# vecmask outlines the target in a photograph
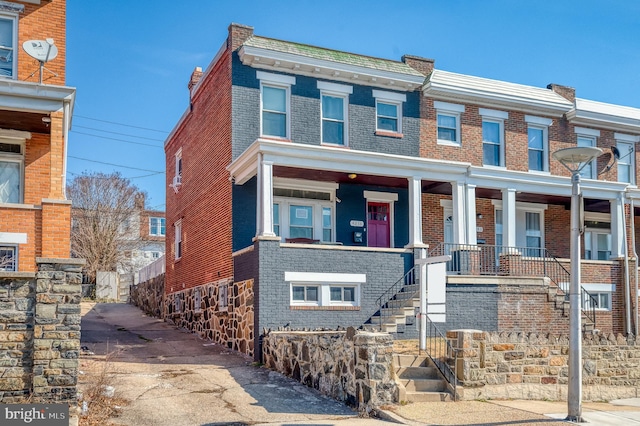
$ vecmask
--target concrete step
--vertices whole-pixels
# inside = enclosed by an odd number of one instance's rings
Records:
[[[446,392],[412,392],[406,391],[405,397],[408,402],[440,402],[451,401],[453,400],[450,394]]]
[[[399,354],[394,354],[394,363],[397,368],[418,367],[433,367],[431,361],[426,355],[422,356],[411,355]]]
[[[407,380],[414,379],[439,379],[439,373],[436,367],[419,366],[417,367],[406,367],[398,368],[396,372],[397,377]]]
[[[399,381],[405,388],[407,392],[444,392],[446,389],[446,382],[441,379],[411,379],[409,380],[399,379]]]
[[[395,299],[388,301],[386,305],[388,308],[411,307],[418,307],[420,302],[419,298],[408,298],[406,299]]]
[[[409,306],[402,306],[400,307],[394,307],[382,308],[383,315],[386,316],[403,316],[401,317],[415,316],[415,311],[413,307]]]
[[[371,324],[375,325],[379,325],[383,323],[382,325],[404,324],[406,316],[400,315],[386,316],[383,318],[379,315],[375,315],[370,318]]]

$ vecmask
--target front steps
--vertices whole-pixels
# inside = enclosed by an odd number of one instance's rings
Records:
[[[447,382],[440,375],[437,369],[426,355],[416,355],[394,354],[394,367],[396,375],[396,380],[400,386],[400,393],[399,398],[400,402],[427,402],[450,401],[454,400],[448,390]]]
[[[557,287],[553,286],[549,286],[548,299],[553,302],[556,309],[562,310],[562,315],[565,317],[569,317],[570,313],[570,302],[566,299],[565,294]],[[581,314],[582,330],[586,333],[590,333],[594,332],[595,328],[595,324],[590,320],[583,314]]]
[[[417,309],[420,305],[419,292],[419,286],[416,284],[406,284],[401,289],[392,299],[387,302],[380,312],[370,318],[367,325],[372,326],[377,329],[397,336],[403,334],[407,326],[411,326],[415,324],[415,317]]]

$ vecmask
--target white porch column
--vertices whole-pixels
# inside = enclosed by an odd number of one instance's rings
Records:
[[[618,198],[610,200],[611,224],[611,235],[612,239],[611,246],[611,258],[618,258],[623,257],[625,252],[624,247],[625,242],[624,239],[625,234],[624,207],[624,203],[621,194]]]
[[[257,208],[256,237],[265,236],[275,236],[273,229],[273,163],[269,161],[264,161],[261,153],[258,157],[257,178],[257,198],[256,196]]]
[[[453,225],[453,244],[466,244],[468,243],[466,231],[465,208],[465,184],[462,182],[451,182],[452,188]]]
[[[422,230],[422,215],[421,192],[421,178],[415,176],[411,178],[408,178],[409,206],[409,246],[415,247],[423,245]]]
[[[465,191],[466,217],[466,226],[467,244],[473,245],[477,245],[477,232],[476,209],[476,185],[468,184],[467,183]]]
[[[511,188],[502,189],[502,205],[503,239],[503,246],[514,247],[517,245],[516,240],[516,190]]]

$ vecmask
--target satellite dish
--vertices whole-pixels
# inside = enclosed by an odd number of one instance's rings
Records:
[[[43,66],[45,63],[56,58],[58,54],[58,48],[54,45],[54,41],[51,37],[44,40],[28,40],[23,43],[23,50],[30,56],[37,60],[41,66],[39,67],[40,73],[40,84],[43,84],[43,70],[47,70],[57,77],[59,75]],[[34,71],[28,78],[32,77],[37,71]]]
[[[615,146],[611,146],[612,155],[614,156],[615,160],[619,160],[621,155],[619,149]]]
[[[48,39],[47,41],[43,40],[28,40],[23,43],[23,48],[26,53],[30,56],[42,63],[45,63],[52,60],[56,58],[58,54],[58,48],[53,43],[53,39]]]

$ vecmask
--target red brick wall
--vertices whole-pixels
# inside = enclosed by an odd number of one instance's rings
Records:
[[[42,202],[41,247],[41,254],[38,256],[49,258],[70,258],[70,236],[71,214],[71,205],[66,203],[48,203]]]
[[[192,102],[193,107],[166,145],[167,185],[171,184],[175,173],[175,154],[181,147],[183,163],[182,183],[177,194],[171,189],[167,189],[167,221],[166,234],[167,266],[165,291],[169,293],[233,276],[232,260],[231,209],[231,183],[225,167],[231,162],[231,52],[227,50],[212,70],[203,78]],[[183,240],[183,251],[181,260],[175,261],[175,246],[174,223],[182,218]]]
[[[18,76],[19,80],[39,82],[39,71],[30,77],[33,72],[39,70],[39,63],[24,52],[22,48],[22,43],[27,40],[43,40],[47,38],[53,38],[58,50],[58,56],[46,64],[47,68],[57,74],[57,76],[47,71],[43,71],[43,82],[47,84],[64,85],[66,76],[65,70],[66,58],[66,0],[45,0],[39,5],[24,3],[24,12],[19,15],[18,30],[19,46],[17,50],[18,58]]]

